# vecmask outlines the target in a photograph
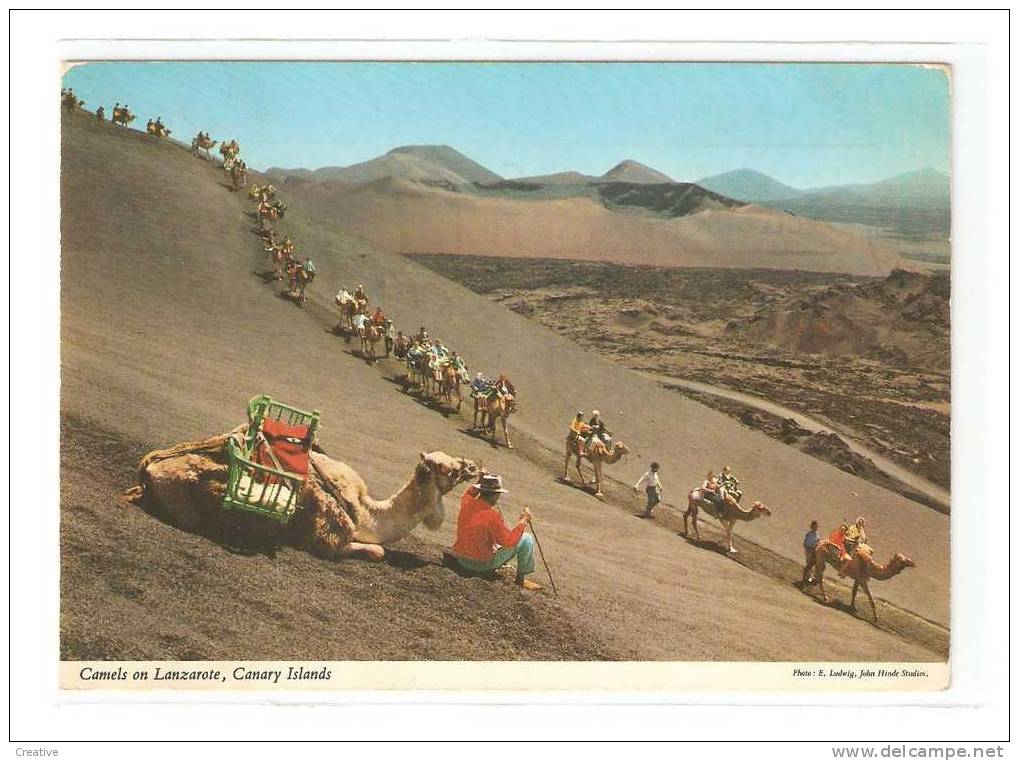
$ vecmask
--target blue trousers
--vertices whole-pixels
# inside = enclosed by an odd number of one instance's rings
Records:
[[[534,557],[534,540],[530,534],[524,533],[518,543],[512,547],[503,547],[497,550],[489,560],[483,561],[455,556],[459,564],[467,570],[477,573],[482,573],[492,571],[505,565],[512,559],[516,559],[517,576],[521,577],[533,572],[535,568]]]

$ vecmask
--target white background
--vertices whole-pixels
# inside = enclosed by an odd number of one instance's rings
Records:
[[[676,748],[696,758],[750,754],[756,758],[832,758],[827,746],[835,742],[996,742],[1007,738],[1009,673],[1009,554],[1016,545],[1008,518],[1008,260],[1008,16],[1002,12],[547,12],[437,12],[267,13],[238,10],[226,12],[14,12],[11,17],[11,103],[10,418],[11,611],[10,618],[12,755],[16,746],[60,748],[60,758],[133,758],[138,755],[233,755],[231,749],[81,745],[60,740],[245,739],[578,739],[821,740],[821,745]],[[107,57],[442,58],[939,61],[953,64],[953,480],[952,689],[929,695],[836,696],[786,693],[469,695],[428,693],[305,696],[306,704],[328,698],[339,706],[272,706],[290,696],[61,694],[56,688],[59,624],[58,398],[59,394],[59,60],[88,54]],[[267,42],[187,44],[192,37],[317,41],[287,46]],[[495,751],[406,747],[395,751],[425,757]],[[156,38],[179,41],[168,47],[152,42],[71,42],[67,39]],[[243,750],[258,757],[307,750],[262,745]]]

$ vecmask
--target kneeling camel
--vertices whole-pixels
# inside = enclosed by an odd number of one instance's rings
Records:
[[[420,523],[435,531],[444,523],[443,496],[460,483],[475,478],[480,470],[473,461],[439,452],[422,453],[411,477],[399,491],[383,501],[371,497],[363,479],[348,465],[315,451],[310,454],[312,468],[298,495],[297,510],[283,530],[286,542],[327,558],[355,557],[377,560],[384,558],[384,546],[403,538]],[[176,527],[194,532],[226,523],[251,535],[266,530],[267,519],[223,510],[221,506],[227,484],[228,461],[226,439],[245,430],[244,425],[233,432],[199,441],[186,442],[168,449],[149,452],[139,464],[139,485],[124,494],[131,502],[144,505]]]

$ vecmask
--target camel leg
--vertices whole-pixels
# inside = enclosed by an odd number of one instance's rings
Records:
[[[571,457],[571,454],[568,449],[565,456],[564,464],[563,479],[565,481],[569,481],[569,475],[568,470]]]
[[[600,463],[593,464],[594,476],[593,484],[595,487],[595,496],[598,497],[604,496],[601,489],[601,467]]]
[[[867,596],[871,605],[873,618],[874,622],[877,623],[877,618],[876,607],[874,599],[869,588],[869,584],[867,580],[863,580],[859,582]]]
[[[725,530],[728,544],[728,554],[737,554],[737,550],[733,547],[733,539],[732,534],[733,524],[730,522],[724,522],[723,526]]]
[[[860,582],[859,579],[855,579],[852,589],[851,596],[850,605],[850,609],[855,612],[856,605],[855,604],[856,597],[860,586]]]
[[[504,414],[501,418],[504,436],[507,448],[512,449],[514,448],[510,440],[508,431],[507,416]]]
[[[581,458],[578,453],[575,457],[575,466],[582,486],[586,485],[586,480],[583,474],[582,467],[582,462]]]
[[[829,603],[831,600],[827,594],[824,587],[824,574],[825,564],[822,558],[818,558],[815,567],[815,578],[818,584],[822,600],[825,603]]]

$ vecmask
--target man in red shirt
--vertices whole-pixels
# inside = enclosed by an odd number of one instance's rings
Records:
[[[495,570],[516,558],[516,583],[527,590],[541,590],[541,585],[525,577],[534,571],[535,566],[533,556],[534,542],[532,536],[523,532],[530,517],[529,509],[524,508],[514,528],[510,529],[505,523],[496,505],[501,494],[506,492],[498,475],[483,474],[478,484],[470,486],[462,495],[460,512],[457,523],[456,540],[452,548],[453,555],[462,567],[474,573],[482,573]]]

